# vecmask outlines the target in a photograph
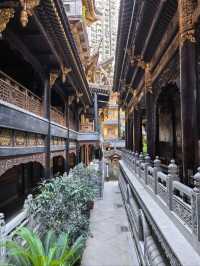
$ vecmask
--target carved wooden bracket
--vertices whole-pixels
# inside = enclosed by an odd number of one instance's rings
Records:
[[[29,16],[32,16],[34,10],[38,5],[39,7],[40,1],[41,0],[20,0],[20,5],[21,3],[22,9],[20,19],[22,26],[25,27],[27,26],[29,20]]]
[[[21,23],[23,27],[26,27],[28,23],[29,17],[30,16],[32,16],[34,9],[40,4],[40,0],[19,0],[20,4],[22,8],[20,18]],[[15,14],[14,8],[4,8],[0,9],[0,33],[1,33],[5,30],[8,23],[9,23],[10,19],[14,17],[14,12]]]
[[[65,83],[66,82],[66,78],[67,76],[72,70],[73,69],[69,68],[63,66],[61,67],[62,73],[62,82]]]
[[[58,71],[54,70],[52,72],[51,70],[50,77],[50,88],[52,88],[55,83],[55,82],[57,79],[59,75],[58,76]]]
[[[77,92],[76,91],[77,98],[76,99],[78,104],[80,100],[80,99],[83,95],[83,93]]]
[[[71,96],[69,96],[69,99],[68,102],[70,106],[75,98],[73,95]]]
[[[138,55],[134,55],[134,51],[132,49],[128,49],[127,51],[128,57],[130,61],[130,63],[133,67],[134,66],[141,68],[145,70],[146,66],[147,68],[147,64],[144,60],[142,56]]]
[[[6,27],[10,20],[11,19],[14,17],[14,9],[12,8],[2,8],[4,9],[0,9],[0,33],[2,33],[6,28]]]

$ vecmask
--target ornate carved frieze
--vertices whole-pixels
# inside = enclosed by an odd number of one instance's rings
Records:
[[[184,45],[182,44],[186,41],[195,42],[195,32],[194,28],[193,15],[195,8],[195,0],[179,0],[179,18],[180,36],[180,45]]]
[[[17,147],[19,146],[30,147],[41,146],[45,146],[44,140],[45,136],[44,135],[26,132],[8,129],[2,128],[0,128],[0,147],[5,147],[5,146],[9,147],[13,147],[13,146]]]
[[[53,159],[55,157],[61,156],[65,158],[66,157],[65,150],[61,151],[51,152],[51,159]]]
[[[57,137],[52,137],[51,140],[51,145],[65,145],[65,138]]]
[[[1,33],[5,30],[8,23],[9,23],[10,19],[14,17],[14,9],[12,8],[2,8],[4,9],[0,9],[0,33]]]
[[[45,166],[45,153],[42,153],[38,154],[34,154],[29,156],[17,157],[6,159],[1,159],[0,162],[0,176],[2,175],[8,170],[14,167],[15,166],[22,164],[25,164],[31,162],[36,162],[40,163],[44,168]]]

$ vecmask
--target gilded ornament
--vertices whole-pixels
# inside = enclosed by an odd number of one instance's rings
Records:
[[[0,9],[0,33],[1,33],[5,30],[8,23],[9,23],[10,19],[14,17],[14,9],[12,8],[2,8],[4,9]]]
[[[32,16],[34,10],[38,5],[39,7],[40,1],[41,0],[20,0],[20,5],[21,3],[22,9],[20,19],[22,26],[25,27],[27,26],[29,18],[29,16]]]

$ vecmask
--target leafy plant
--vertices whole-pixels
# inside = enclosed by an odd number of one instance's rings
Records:
[[[41,228],[41,232],[45,232],[52,229],[56,232],[60,232],[61,231],[69,233],[72,244],[76,238],[83,234],[85,237],[88,233],[89,219],[88,202],[93,201],[95,197],[95,191],[94,186],[89,180],[89,172],[87,168],[80,164],[72,171],[68,177],[58,177],[42,183],[40,187],[40,192],[31,205],[30,211]]]
[[[16,232],[16,237],[20,239],[20,243],[24,243],[23,245],[18,243],[17,241],[10,241],[6,242],[6,246],[8,250],[8,255],[9,261],[7,265],[20,266],[73,266],[81,257],[85,241],[83,237],[79,237],[70,248],[69,241],[69,235],[65,233],[61,233],[58,237],[52,230],[48,232],[42,242],[36,234],[26,228],[21,228]]]

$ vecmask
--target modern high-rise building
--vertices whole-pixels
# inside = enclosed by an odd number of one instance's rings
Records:
[[[117,35],[118,14],[119,6],[119,1],[117,0],[96,0],[95,3],[97,8],[102,14],[101,20],[98,21],[91,26],[89,30],[89,39],[92,50],[95,51],[100,45],[99,53],[100,51],[100,56],[99,61],[103,61],[111,57],[111,56],[115,56],[115,52]]]

